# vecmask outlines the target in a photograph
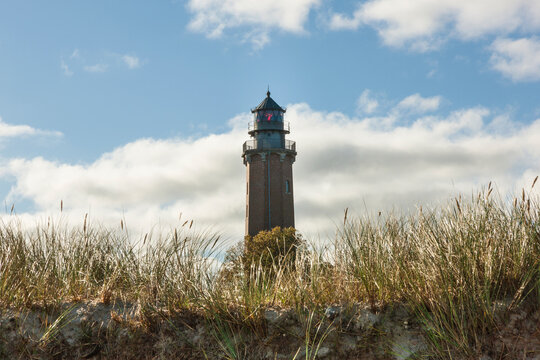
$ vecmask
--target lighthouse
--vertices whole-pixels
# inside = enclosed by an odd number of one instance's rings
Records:
[[[277,226],[284,228],[289,227],[294,227],[294,191],[292,166],[296,157],[296,143],[285,138],[290,131],[289,123],[284,120],[285,109],[278,105],[270,96],[269,90],[265,99],[255,108],[251,110],[253,114],[253,121],[248,124],[248,133],[251,138],[243,144],[243,161],[246,168],[246,235],[253,236],[262,230],[269,230]]]

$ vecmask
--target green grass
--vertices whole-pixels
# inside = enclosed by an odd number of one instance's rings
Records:
[[[16,224],[0,223],[0,308],[27,308],[35,305],[54,306],[66,301],[97,299],[104,302],[119,300],[140,303],[142,307],[164,309],[171,312],[188,309],[197,311],[214,324],[214,334],[229,358],[238,358],[245,352],[232,329],[246,329],[262,337],[265,331],[263,313],[268,306],[288,307],[313,313],[332,303],[366,303],[375,308],[398,302],[407,304],[413,309],[429,340],[432,353],[439,358],[472,357],[480,353],[484,338],[493,331],[496,321],[495,304],[502,301],[510,309],[526,304],[537,309],[540,304],[540,209],[538,201],[524,192],[517,198],[507,202],[495,197],[490,187],[466,200],[455,198],[447,206],[430,210],[422,209],[411,215],[403,216],[392,215],[351,219],[346,217],[335,238],[328,241],[325,247],[304,245],[297,250],[293,267],[290,260],[274,259],[271,271],[260,263],[236,266],[234,271],[216,270],[215,262],[209,261],[224,251],[216,233],[196,234],[186,225],[161,236],[147,235],[137,241],[130,239],[126,231],[88,226],[86,220],[81,228],[69,229],[60,225],[38,226],[32,230],[24,230]],[[306,350],[319,346],[321,335],[316,331],[313,340],[306,335]],[[306,351],[306,356],[312,358],[315,354]],[[237,253],[233,260],[242,261]]]

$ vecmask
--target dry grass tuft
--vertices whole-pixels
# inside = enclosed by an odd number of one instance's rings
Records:
[[[149,319],[154,314],[173,313],[189,309],[201,314],[213,325],[215,337],[228,358],[240,358],[246,351],[237,335],[240,329],[265,336],[264,310],[270,306],[289,307],[308,314],[318,311],[333,303],[368,303],[375,309],[400,301],[413,308],[430,342],[432,353],[439,358],[473,357],[480,354],[487,338],[493,333],[501,307],[510,310],[525,303],[537,309],[540,302],[540,208],[537,199],[531,198],[526,191],[507,203],[495,197],[491,185],[467,201],[457,197],[445,208],[430,210],[420,209],[415,215],[352,219],[348,212],[336,237],[323,248],[303,245],[294,250],[294,257],[282,256],[246,260],[240,248],[230,252],[226,262],[217,270],[214,259],[221,257],[219,238],[216,234],[194,234],[186,225],[157,238],[147,235],[139,241],[131,240],[126,232],[92,227],[86,218],[81,229],[68,229],[50,224],[25,232],[17,225],[0,224],[0,307],[23,308],[37,305],[49,306],[76,299],[95,300],[107,303],[119,300],[139,304]],[[315,338],[306,340],[308,350],[314,346],[309,342]]]

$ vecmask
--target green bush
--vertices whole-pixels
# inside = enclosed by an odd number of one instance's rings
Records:
[[[253,264],[259,265],[264,268],[269,269],[275,264],[287,265],[294,266],[296,258],[296,249],[301,245],[302,241],[301,237],[293,227],[285,228],[275,227],[271,230],[267,231],[262,231],[253,237],[249,236],[245,237],[243,260],[244,266],[249,267]]]

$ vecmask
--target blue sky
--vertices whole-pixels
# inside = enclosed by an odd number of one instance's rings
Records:
[[[469,193],[493,179],[504,195],[529,182],[540,172],[537,123],[540,116],[540,4],[533,0],[420,0],[404,2],[399,0],[341,1],[309,0],[191,0],[187,1],[5,1],[0,4],[0,191],[6,211],[14,204],[19,217],[30,220],[58,214],[60,199],[66,204],[65,212],[77,220],[88,211],[99,221],[116,224],[122,216],[143,227],[174,225],[179,212],[234,238],[243,232],[244,170],[240,157],[242,141],[247,139],[248,111],[262,100],[269,84],[274,100],[290,109],[291,139],[298,140],[298,158],[294,168],[298,225],[330,233],[346,206],[357,211],[413,207],[420,203],[441,201],[460,192]]]

